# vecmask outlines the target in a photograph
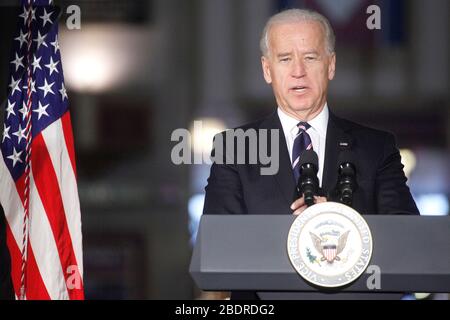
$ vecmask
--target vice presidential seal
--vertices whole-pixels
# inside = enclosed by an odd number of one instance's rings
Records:
[[[372,238],[370,230],[365,220],[357,211],[343,204],[332,202],[326,202],[314,205],[308,208],[294,220],[289,232],[287,246],[289,258],[296,271],[307,281],[320,287],[339,287],[350,283],[357,279],[366,269],[370,261],[372,253]]]

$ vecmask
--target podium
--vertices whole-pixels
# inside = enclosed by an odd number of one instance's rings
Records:
[[[369,215],[364,216],[371,230],[373,241],[373,254],[367,270],[354,282],[344,287],[330,289],[317,287],[307,282],[296,272],[289,259],[287,251],[287,238],[290,227],[296,217],[291,215],[206,215],[202,217],[190,265],[190,273],[199,288],[206,291],[256,291],[260,299],[399,299],[406,293],[420,292],[433,293],[450,293],[450,217],[446,216],[433,217],[429,216]],[[379,269],[379,286],[375,288],[367,285]]]

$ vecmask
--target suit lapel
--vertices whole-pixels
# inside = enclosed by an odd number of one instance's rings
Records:
[[[270,116],[266,120],[262,122],[261,127],[263,129],[279,129],[279,168],[278,173],[273,176],[281,191],[289,207],[295,199],[296,193],[296,186],[289,156],[289,153],[287,149],[287,145],[281,123],[278,116],[277,112],[275,112]]]
[[[330,194],[336,186],[338,175],[338,164],[339,142],[345,140],[352,140],[348,133],[349,129],[342,120],[341,120],[332,113],[330,112],[327,130],[326,140],[324,170],[323,176],[322,187],[326,195],[330,196]]]
[[[338,158],[339,148],[338,143],[344,139],[351,139],[349,132],[350,128],[340,119],[330,112],[327,130],[325,153],[325,160],[322,187],[326,195],[329,195],[335,187],[338,176]],[[260,124],[260,129],[279,129],[279,172],[273,176],[288,206],[296,199],[296,184],[291,166],[287,145],[283,130],[277,112],[275,112]],[[268,148],[270,151],[270,138]]]

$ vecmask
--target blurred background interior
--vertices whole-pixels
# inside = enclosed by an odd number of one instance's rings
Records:
[[[328,104],[336,114],[373,127],[389,130],[396,134],[412,192],[422,215],[445,215],[449,213],[450,182],[449,162],[450,134],[450,2],[446,0],[394,0],[378,1],[356,0],[62,0],[54,2],[63,8],[59,36],[65,80],[68,91],[74,128],[84,240],[84,262],[86,299],[198,299],[201,293],[195,286],[188,272],[192,248],[203,205],[204,189],[209,172],[208,164],[176,165],[171,161],[171,150],[177,142],[171,141],[171,133],[178,128],[192,129],[194,120],[202,120],[202,130],[193,131],[194,152],[210,152],[213,133],[254,120],[273,111],[276,105],[270,88],[263,80],[260,64],[259,38],[266,19],[282,8],[303,7],[316,9],[329,18],[337,34],[337,72],[329,90]],[[6,97],[11,46],[17,19],[11,6],[17,2],[4,0],[1,9],[0,79],[2,111]],[[366,9],[373,3],[381,8],[381,30],[368,30]],[[69,30],[66,23],[69,16],[65,9],[73,3],[81,8],[81,30]]]

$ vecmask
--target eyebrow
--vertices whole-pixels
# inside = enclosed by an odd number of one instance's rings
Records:
[[[279,53],[281,54],[277,54],[277,58],[281,58],[290,56],[293,54],[289,53]]]
[[[316,51],[315,50],[311,51],[308,51],[302,54],[306,55],[311,54],[318,55],[320,54]]]
[[[277,54],[277,58],[281,58],[288,57],[292,55],[292,53],[288,52],[283,53]],[[320,53],[314,50],[312,51],[308,51],[303,53],[303,55],[308,55],[312,54],[318,56],[319,54]]]

